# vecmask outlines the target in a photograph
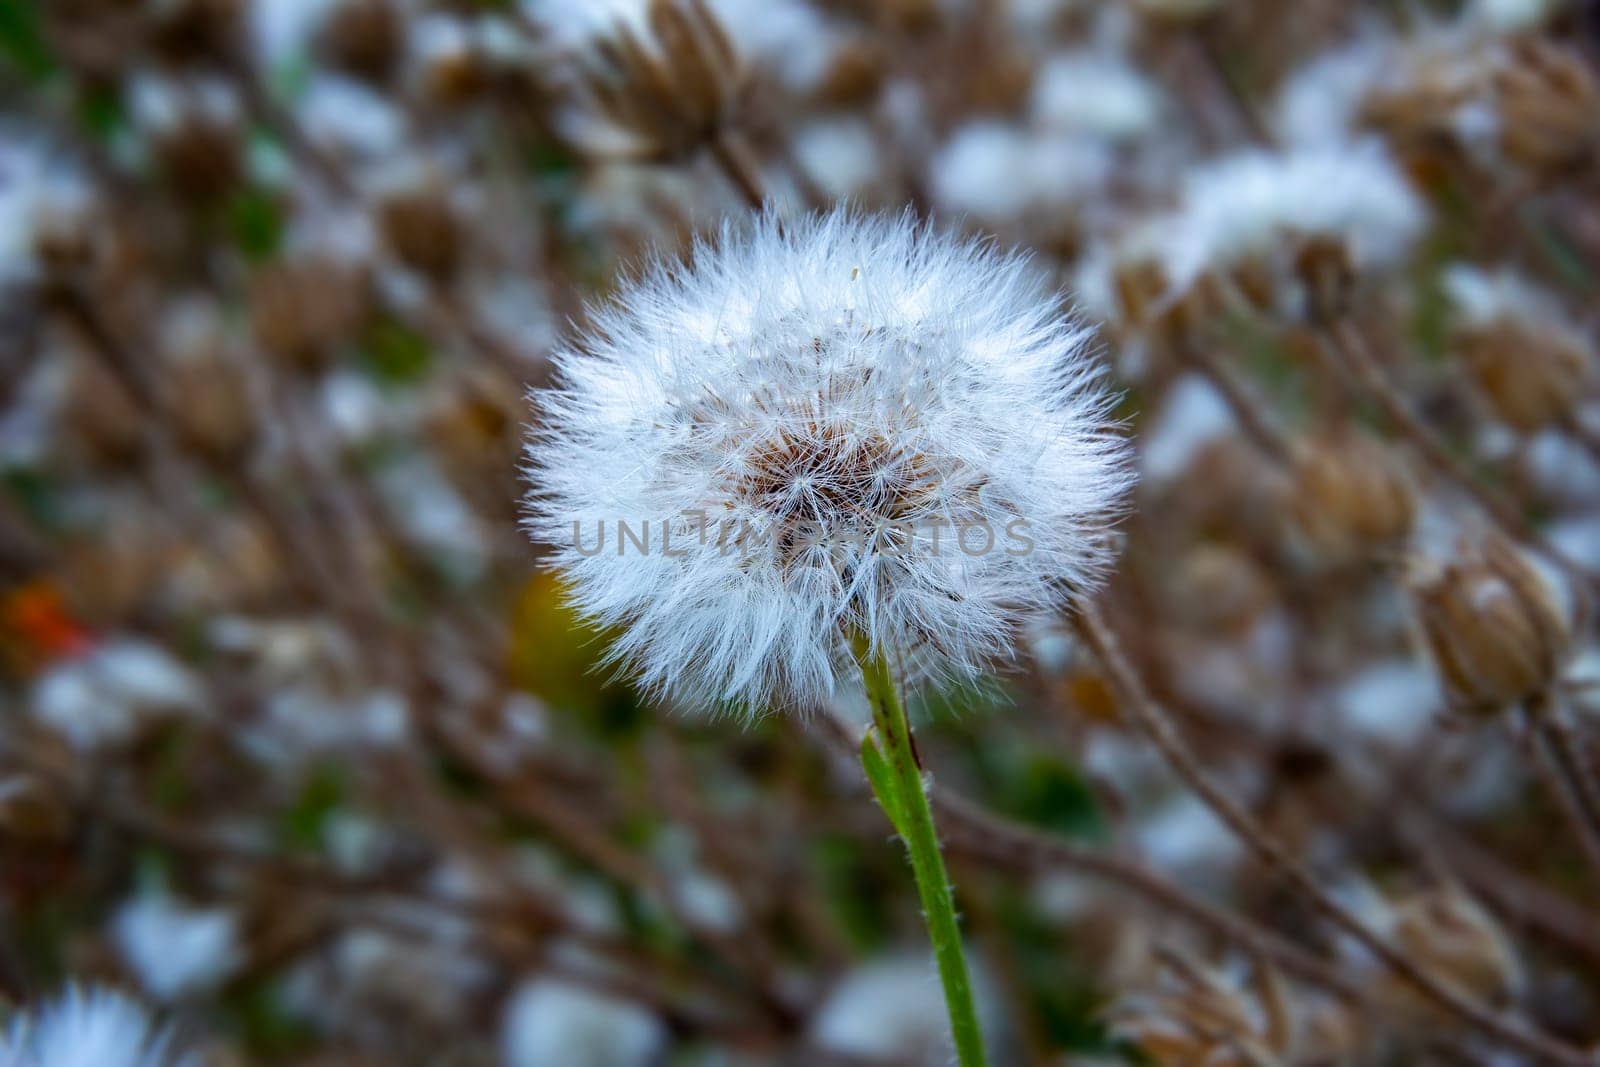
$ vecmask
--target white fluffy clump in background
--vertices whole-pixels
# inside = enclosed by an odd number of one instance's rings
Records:
[[[868,122],[857,117],[824,119],[810,123],[798,130],[794,137],[793,150],[799,163],[811,180],[830,197],[849,198],[867,191],[883,172],[883,153],[879,138]]]
[[[403,150],[408,120],[406,114],[384,96],[355,80],[335,74],[320,74],[309,81],[297,101],[300,122],[309,139],[324,150],[357,160],[378,160],[391,158]]]
[[[959,127],[939,150],[931,165],[931,190],[936,203],[949,212],[970,215],[988,224],[1018,223],[1030,213],[1066,210],[1073,202],[1104,183],[1110,175],[1112,159],[1106,145],[1094,139],[1047,135],[995,119],[979,119]]]
[[[850,971],[834,985],[810,1022],[810,1038],[820,1049],[870,1062],[882,1061],[928,1067],[956,1062],[941,988],[933,961],[927,956],[904,952],[872,959]],[[977,960],[972,960],[974,994],[988,1047],[995,1056],[1010,1040],[993,984]]]
[[[611,658],[635,669],[645,685],[702,702],[726,701],[749,708],[815,706],[853,673],[852,633],[905,659],[915,677],[976,678],[995,657],[1010,655],[1019,625],[1093,584],[1106,556],[1103,534],[1128,482],[1121,439],[1106,431],[1107,402],[1080,329],[1019,258],[933,232],[907,219],[869,220],[838,213],[785,223],[771,218],[696,251],[691,266],[659,265],[595,314],[592,333],[557,358],[562,387],[537,397],[544,420],[531,445],[530,530],[552,547],[580,611],[619,633]],[[617,522],[647,523],[648,550],[621,547]],[[592,546],[604,527],[613,540],[599,553]],[[978,530],[958,546],[960,529]]]
[[[1208,163],[1185,177],[1179,210],[1157,227],[1164,229],[1167,276],[1176,289],[1184,289],[1209,270],[1228,266],[1272,247],[1285,236],[1323,236],[1343,239],[1358,267],[1388,265],[1403,259],[1426,222],[1424,204],[1378,142],[1362,143],[1305,147],[1282,152],[1250,148]]]
[[[130,116],[140,129],[158,135],[170,132],[186,121],[202,121],[230,128],[242,119],[242,106],[235,88],[224,79],[208,77],[185,78],[142,73],[132,80],[127,91]]]
[[[338,0],[273,0],[267,3],[248,4],[251,38],[259,61],[270,71],[276,71],[304,57],[316,32]]]
[[[118,910],[111,928],[120,952],[147,992],[158,1000],[167,1001],[213,988],[230,974],[239,961],[235,915],[228,909],[189,908],[161,890],[141,893]]]
[[[1481,26],[1496,32],[1513,33],[1534,28],[1551,18],[1568,5],[1568,0],[1475,0],[1467,8],[1465,15],[1469,23]]]
[[[666,1045],[666,1029],[659,1020],[642,1006],[579,986],[550,979],[535,979],[523,984],[513,994],[503,1016],[502,1057],[503,1067],[646,1067],[657,1062]]]
[[[1098,51],[1085,50],[1059,53],[1048,60],[1039,70],[1032,97],[1033,118],[1042,128],[1084,133],[1116,141],[1131,140],[1152,131],[1160,117],[1164,101],[1159,90],[1149,78],[1122,59]]]
[[[1551,293],[1510,268],[1487,269],[1464,263],[1450,265],[1443,273],[1444,291],[1460,316],[1461,325],[1470,328],[1485,328],[1501,322],[1521,323],[1532,327],[1561,329],[1576,333],[1559,303]]]
[[[67,223],[88,213],[91,199],[89,187],[67,161],[22,130],[0,124],[0,289],[32,280],[38,272],[37,241],[43,229]]]
[[[29,705],[35,718],[83,750],[130,741],[142,724],[162,715],[199,713],[202,705],[202,687],[197,677],[161,647],[138,638],[113,638],[101,643],[82,655],[62,660],[48,668],[33,684]]]
[[[1177,379],[1169,389],[1162,407],[1151,419],[1140,451],[1141,479],[1146,483],[1162,483],[1181,476],[1206,446],[1236,431],[1236,421],[1225,399],[1209,381],[1196,374],[1188,374]]]
[[[1352,136],[1363,100],[1395,66],[1397,49],[1391,40],[1376,35],[1347,43],[1325,52],[1292,72],[1280,89],[1274,106],[1274,124],[1279,138],[1291,145],[1344,145]]]
[[[1373,663],[1342,683],[1331,701],[1344,729],[1379,744],[1398,749],[1417,741],[1444,705],[1444,699],[1436,675],[1423,664],[1407,657]]]
[[[791,91],[804,92],[821,82],[832,60],[835,34],[828,22],[813,6],[800,0],[765,0],[759,4],[743,0],[706,0],[708,6],[743,61],[758,63],[780,84]],[[547,33],[559,51],[578,52],[622,25],[650,42],[649,23],[650,0],[544,0],[525,5],[530,15]]]
[[[70,987],[54,1001],[26,1010],[14,1018],[0,1041],[0,1067],[168,1067],[175,1062],[169,1055],[167,1038],[156,1029],[142,1007],[126,995],[114,990]]]

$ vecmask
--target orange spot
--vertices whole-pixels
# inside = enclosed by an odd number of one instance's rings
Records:
[[[93,643],[93,635],[88,629],[73,619],[56,587],[47,582],[35,582],[14,589],[0,597],[0,633],[18,646],[17,650],[26,661],[46,661],[85,652]]]

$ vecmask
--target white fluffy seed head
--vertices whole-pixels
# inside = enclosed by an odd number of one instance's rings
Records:
[[[162,1067],[171,1062],[166,1035],[158,1031],[140,1005],[119,991],[95,988],[83,989],[73,986],[53,1002],[15,1016],[0,1041],[0,1063],[8,1067]]]
[[[906,218],[883,221],[837,213],[799,221],[764,220],[695,249],[689,265],[658,264],[595,314],[592,332],[557,358],[561,386],[535,398],[543,417],[530,442],[530,533],[550,546],[580,611],[618,634],[611,655],[653,691],[752,710],[814,706],[855,673],[850,641],[862,637],[897,659],[913,680],[969,680],[1012,650],[1018,627],[1092,586],[1107,557],[1105,531],[1129,484],[1123,442],[1107,427],[1109,401],[1077,327],[1020,258],[934,232]]]

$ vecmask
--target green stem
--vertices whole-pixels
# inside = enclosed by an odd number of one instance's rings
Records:
[[[986,1060],[950,884],[941,853],[924,781],[912,744],[910,725],[885,653],[857,641],[856,653],[872,708],[876,737],[870,733],[863,744],[863,765],[875,794],[907,847],[944,992],[955,1047],[960,1067],[984,1067]]]

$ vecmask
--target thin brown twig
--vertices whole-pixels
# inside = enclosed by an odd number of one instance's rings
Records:
[[[1596,875],[1600,878],[1600,790],[1582,744],[1566,714],[1565,706],[1556,700],[1545,698],[1529,709],[1536,736],[1534,741],[1543,751],[1555,773],[1564,805]]]
[[[1077,617],[1078,629],[1100,661],[1114,690],[1123,698],[1123,706],[1177,774],[1263,863],[1286,879],[1320,915],[1354,939],[1380,963],[1438,1007],[1509,1048],[1537,1057],[1542,1062],[1595,1067],[1596,1057],[1538,1031],[1460,992],[1393,946],[1340,903],[1292,854],[1216,784],[1202,767],[1163,710],[1150,697],[1097,606],[1086,606]]]
[[[740,134],[733,130],[724,130],[710,140],[706,149],[751,209],[759,211],[765,208],[767,200],[766,193],[758,165],[748,145]]]
[[[1404,437],[1438,476],[1465,492],[1513,539],[1535,547],[1583,581],[1594,581],[1597,575],[1553,545],[1530,526],[1514,503],[1490,488],[1449,451],[1400,394],[1371,353],[1365,338],[1350,320],[1336,320],[1318,338],[1332,349],[1332,362],[1351,371],[1364,390],[1379,406],[1395,430]]]
[[[1288,436],[1275,421],[1262,402],[1240,378],[1235,371],[1212,353],[1197,345],[1185,345],[1182,356],[1205,376],[1222,397],[1247,437],[1270,459],[1276,462],[1287,462],[1293,451]]]
[[[1600,433],[1577,413],[1573,413],[1563,420],[1561,427],[1587,454],[1593,461],[1600,462]]]
[[[932,797],[951,850],[1015,870],[1033,872],[1063,869],[1073,870],[1117,884],[1169,912],[1302,979],[1354,1002],[1367,998],[1358,984],[1304,949],[1273,932],[1193,896],[1136,861],[1097,850],[1085,848],[994,816],[969,800],[937,788]]]
[[[933,783],[929,793],[947,845],[953,852],[1022,873],[1071,870],[1115,884],[1154,905],[1305,980],[1351,1000],[1364,999],[1364,990],[1310,953],[1272,931],[1200,899],[1134,860],[1078,845],[1015,823]],[[818,716],[828,743],[844,758],[854,759],[855,742],[848,737],[846,726],[830,715]]]
[[[1540,936],[1591,966],[1600,966],[1600,924],[1593,915],[1571,899],[1552,890],[1483,847],[1421,805],[1411,805],[1415,808],[1400,820],[1401,837],[1426,860],[1431,859],[1452,877],[1457,878],[1510,922]]]
[[[1544,788],[1556,802],[1579,844],[1593,876],[1600,880],[1600,834],[1596,833],[1592,817],[1588,812],[1546,726],[1542,723],[1533,723],[1530,733],[1531,762]]]
[[[454,732],[433,723],[429,739],[497,787],[494,801],[503,811],[534,822],[567,851],[618,882],[654,895],[690,935],[745,973],[754,994],[774,1017],[792,1022],[799,1017],[797,1004],[781,987],[774,964],[764,946],[704,922],[684,908],[660,871],[622,846],[585,817],[585,808],[574,804],[536,780],[514,780],[495,768],[481,751]]]
[[[112,375],[129,398],[139,409],[162,446],[181,453],[222,484],[261,521],[286,564],[296,561],[317,572],[310,577],[294,565],[286,568],[305,592],[313,596],[344,588],[316,538],[309,536],[273,499],[255,478],[199,449],[183,447],[182,439],[168,428],[175,422],[168,401],[127,347],[113,332],[88,294],[75,281],[56,286],[52,294],[65,319],[73,325],[88,344],[89,350]]]

